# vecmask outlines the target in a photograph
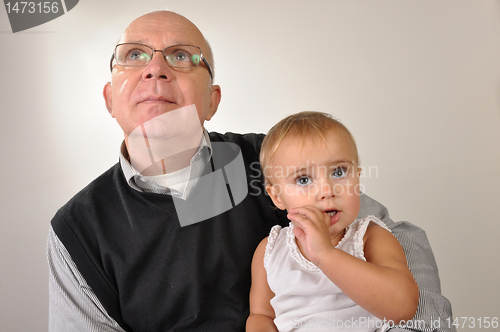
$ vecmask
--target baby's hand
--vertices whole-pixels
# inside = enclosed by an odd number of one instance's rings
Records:
[[[295,226],[293,230],[296,237],[300,243],[299,246],[304,256],[317,266],[319,266],[322,258],[325,253],[335,248],[334,247],[331,241],[329,232],[330,218],[326,213],[313,206],[302,206],[302,207],[290,209],[287,216]]]

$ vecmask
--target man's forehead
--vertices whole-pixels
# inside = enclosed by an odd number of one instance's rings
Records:
[[[159,40],[166,42],[171,45],[176,44],[197,44],[204,41],[203,36],[194,24],[182,16],[171,12],[154,12],[140,17],[132,22],[123,33],[119,42],[135,42],[147,44]]]

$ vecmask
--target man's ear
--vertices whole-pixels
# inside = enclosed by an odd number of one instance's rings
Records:
[[[276,207],[277,207],[281,210],[285,210],[285,207],[281,200],[279,194],[281,193],[277,190],[281,189],[278,185],[278,187],[275,185],[266,185],[266,190]]]
[[[216,112],[221,99],[221,89],[219,85],[212,85],[211,87],[210,104],[209,111],[206,118],[206,121],[209,121],[213,116]]]
[[[113,113],[112,112],[112,91],[111,82],[107,82],[104,87],[103,92],[103,96],[105,101],[106,107],[109,113],[114,117]]]

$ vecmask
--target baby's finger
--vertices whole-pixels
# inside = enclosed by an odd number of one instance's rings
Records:
[[[324,223],[319,221],[314,217],[309,218],[305,215],[296,213],[297,214],[288,214],[287,218],[291,220],[295,227],[301,228],[306,234],[310,234],[318,232],[322,233],[326,231]]]
[[[301,227],[299,228],[305,229],[309,228],[310,225],[313,224],[312,220],[308,219],[305,215],[299,214],[298,213],[292,214],[289,213],[287,216],[288,219],[292,221],[292,223],[297,227]]]
[[[288,214],[287,218],[288,217],[295,227],[297,227],[301,229],[306,233],[310,233],[314,228],[317,228],[314,222],[303,215],[299,214]]]
[[[305,237],[306,235],[304,231],[299,227],[295,227],[293,230],[294,234],[301,242],[305,241]]]
[[[314,222],[318,222],[323,221],[324,217],[322,211],[315,207],[311,206],[301,206],[303,207],[294,208],[289,210],[288,213],[291,214],[295,214],[302,215],[306,218],[309,219]]]

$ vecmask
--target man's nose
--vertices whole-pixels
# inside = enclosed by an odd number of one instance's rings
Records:
[[[155,50],[153,54],[152,58],[148,64],[143,71],[143,79],[158,79],[171,80],[173,76],[173,72],[172,69],[167,62],[163,55],[163,52],[159,50]]]

